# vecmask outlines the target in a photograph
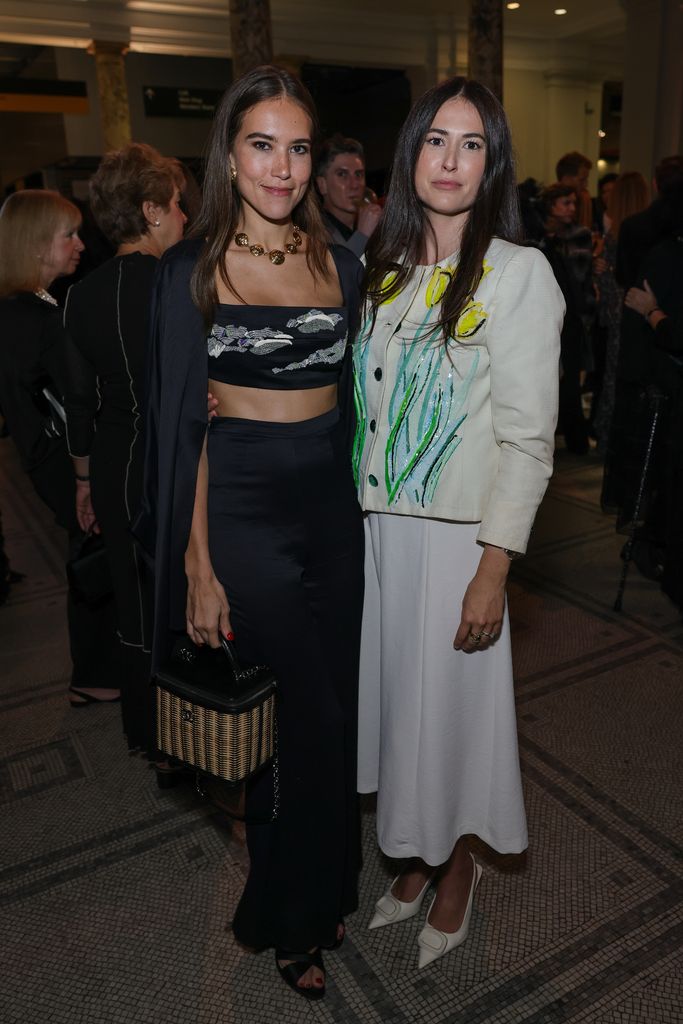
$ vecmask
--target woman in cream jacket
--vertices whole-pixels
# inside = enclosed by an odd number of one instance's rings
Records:
[[[466,836],[474,833],[499,852],[518,853],[528,845],[518,758],[505,587],[510,561],[525,551],[533,520],[550,478],[557,406],[559,338],[565,304],[543,254],[517,245],[518,221],[509,132],[502,106],[480,84],[457,77],[430,90],[413,108],[399,137],[385,215],[368,253],[365,319],[355,350],[357,428],[353,463],[366,519],[366,594],[361,661],[359,789],[378,792],[378,841],[386,855],[409,861],[376,906],[371,929],[415,916],[431,883],[437,888],[418,939],[420,968],[443,955],[466,939],[474,894],[483,872],[468,851]]]

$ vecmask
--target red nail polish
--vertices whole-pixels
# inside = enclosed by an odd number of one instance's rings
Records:
[[[234,641],[236,635],[232,632],[228,632],[226,635],[226,639],[229,641]]]

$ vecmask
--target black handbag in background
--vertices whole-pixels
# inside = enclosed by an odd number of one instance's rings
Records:
[[[78,553],[67,562],[66,569],[71,590],[77,598],[89,605],[94,605],[113,594],[113,586],[109,564],[102,535],[90,532],[85,535]]]
[[[198,647],[185,637],[177,642],[171,656],[156,675],[157,743],[162,751],[189,767],[234,785],[241,784],[275,756],[275,702],[276,680],[271,670],[264,666],[240,667],[233,644],[221,636],[221,649]]]

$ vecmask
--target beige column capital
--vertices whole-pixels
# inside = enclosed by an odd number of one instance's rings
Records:
[[[103,40],[93,40],[86,51],[95,58],[102,131],[105,151],[121,148],[131,140],[130,114],[125,73],[125,63],[124,58],[129,48],[127,43]]]
[[[104,40],[96,40],[92,39],[87,48],[87,53],[92,56],[96,56],[102,58],[110,58],[117,60],[125,56],[129,51],[130,47],[127,42]]]

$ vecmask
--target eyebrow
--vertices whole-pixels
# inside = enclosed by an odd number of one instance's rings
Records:
[[[276,137],[267,133],[257,132],[253,132],[246,136],[247,140],[257,138],[263,139],[274,142],[277,141]],[[291,140],[290,145],[295,144],[308,143],[310,144],[311,140],[309,136],[297,139]]]
[[[462,134],[462,138],[478,138],[485,142],[485,137],[482,133],[474,132],[468,132]],[[433,128],[428,129],[428,132],[434,132],[439,134],[443,136],[447,136],[451,133],[447,130],[435,127],[431,127]]]

